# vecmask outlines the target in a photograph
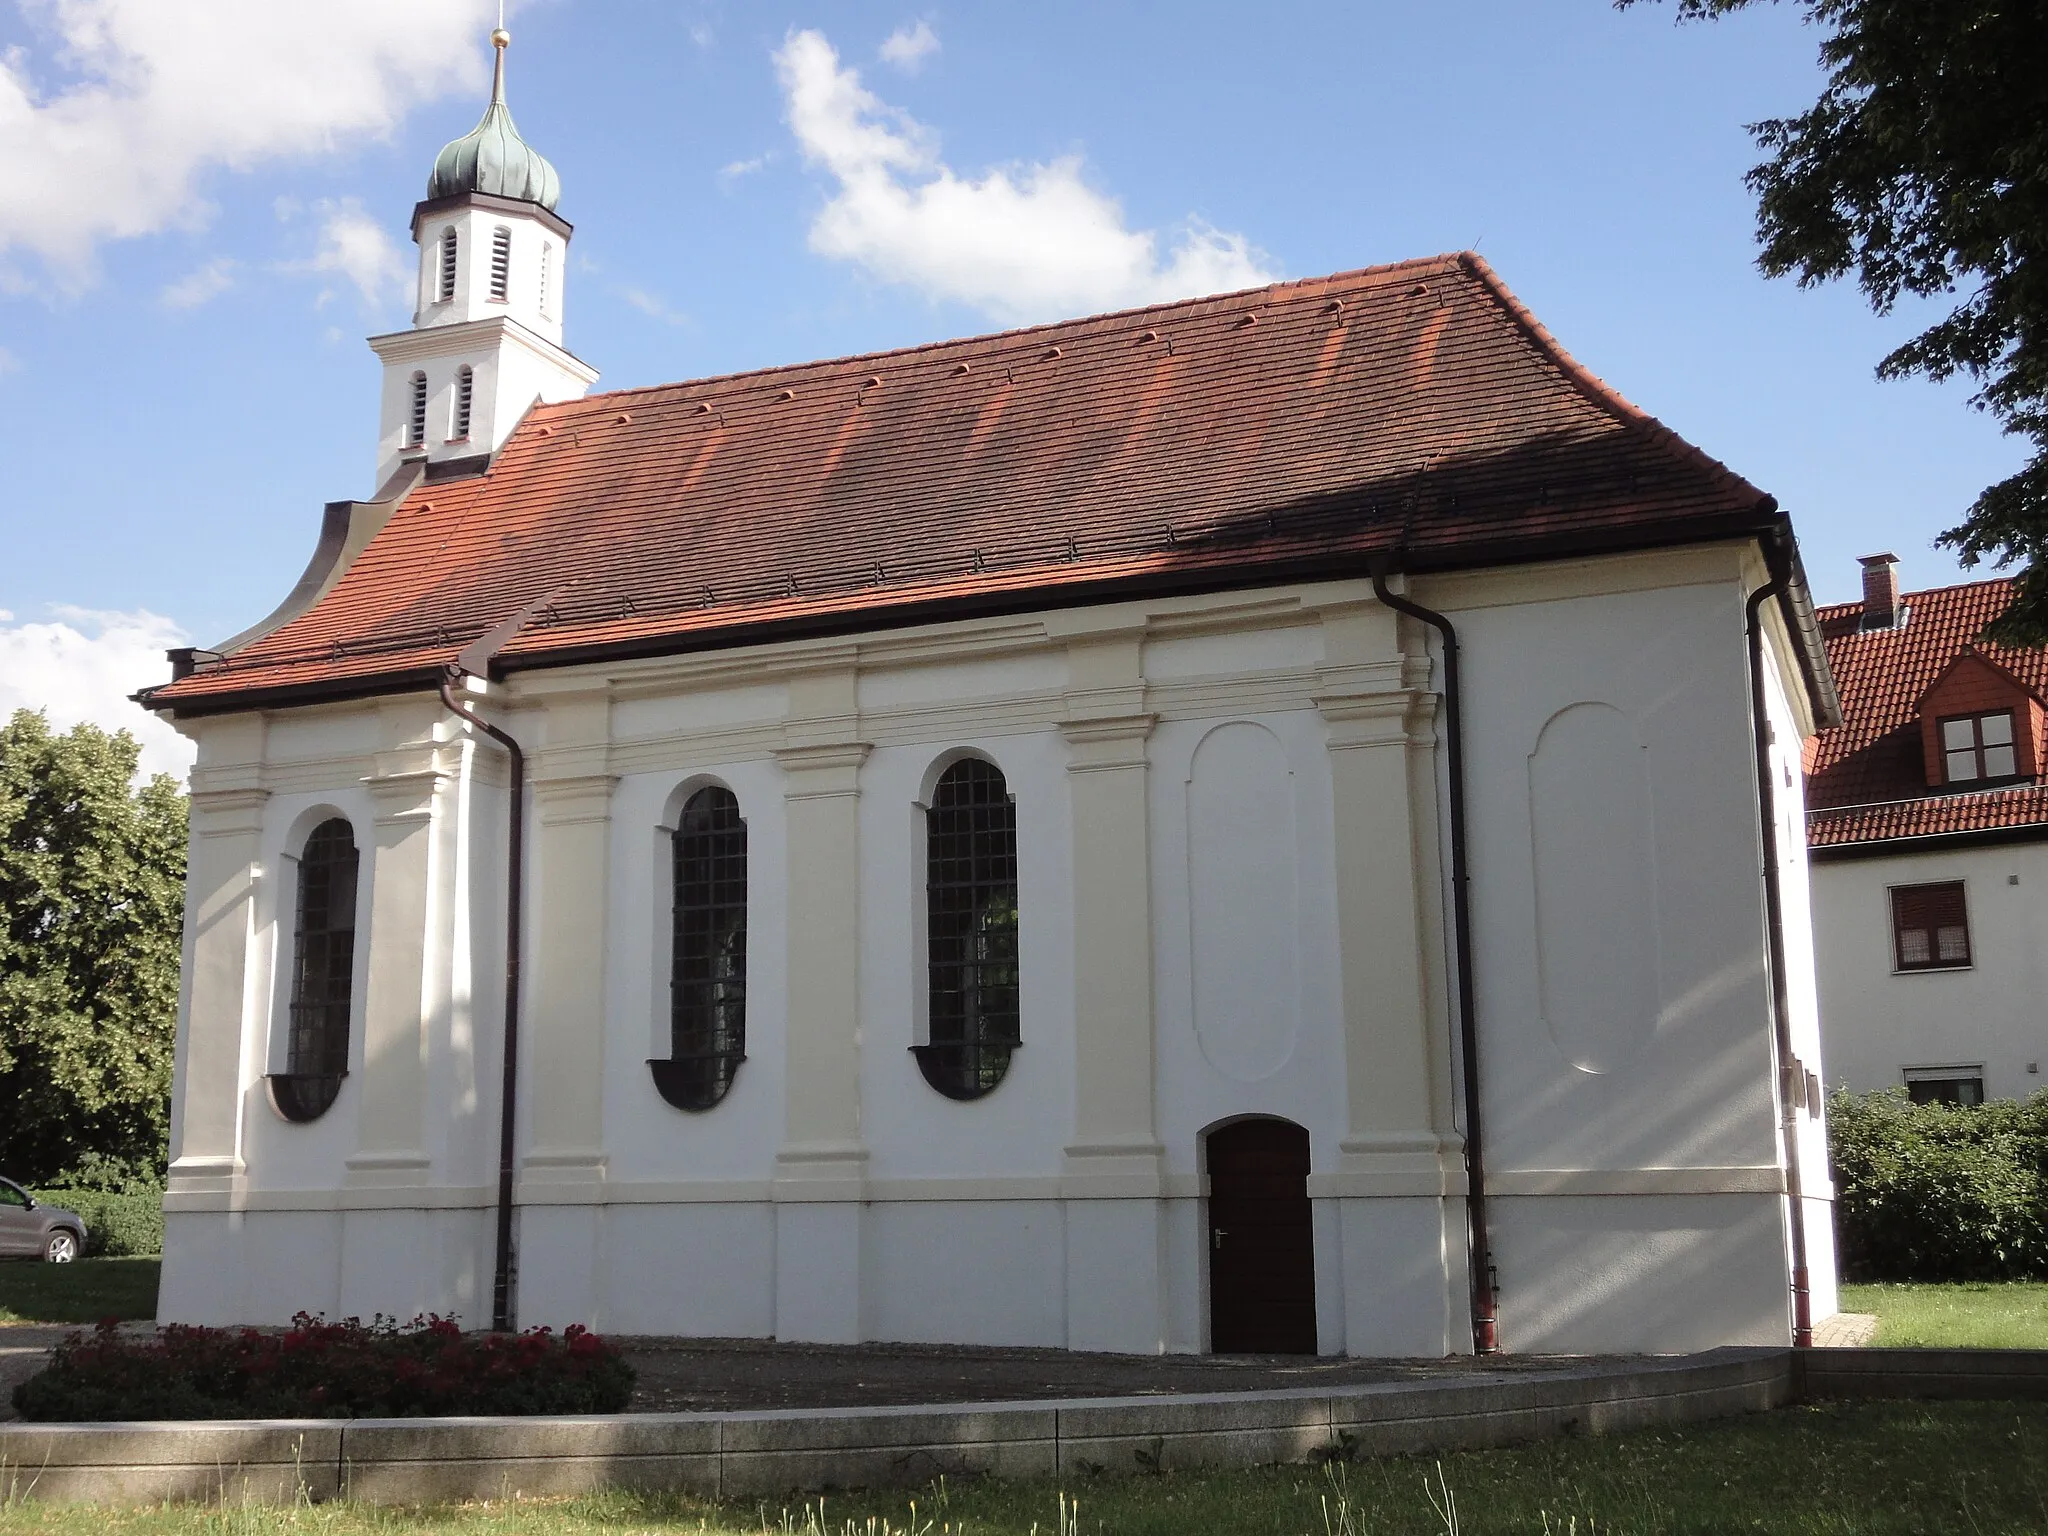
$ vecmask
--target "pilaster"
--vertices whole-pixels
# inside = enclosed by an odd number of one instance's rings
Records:
[[[1433,762],[1437,697],[1428,691],[1429,657],[1403,651],[1396,613],[1374,604],[1330,610],[1324,614],[1324,653],[1316,702],[1325,723],[1333,789],[1336,900],[1343,1001],[1347,1126],[1336,1176],[1312,1180],[1318,1194],[1354,1196],[1444,1196],[1463,1186],[1453,1140],[1444,1136],[1447,1058],[1437,1041],[1447,1027],[1429,946],[1436,929],[1423,906],[1430,892],[1439,891]]]
[[[533,869],[528,882],[533,983],[525,1023],[528,1133],[521,1165],[523,1186],[549,1185],[554,1199],[567,1190],[586,1190],[594,1198],[607,1170],[603,1116],[605,994],[612,794],[616,779],[607,769],[610,711],[609,692],[601,688],[546,696],[545,747],[536,753],[531,778],[535,835]]]
[[[364,782],[371,798],[373,827],[368,975],[364,1003],[358,1150],[346,1160],[349,1185],[400,1186],[424,1182],[431,1159],[426,1149],[426,1096],[438,976],[446,964],[435,952],[444,793],[457,779],[462,748],[442,739],[442,711],[436,701],[402,700],[379,708],[379,728],[385,744]]]
[[[260,843],[269,794],[261,786],[262,723],[258,718],[235,744],[244,760],[209,764],[204,740],[201,763],[193,772],[181,1006],[175,1051],[170,1186],[178,1194],[233,1193],[246,1169],[242,1155],[242,1113],[255,992],[255,899],[260,883]]]
[[[1147,744],[1157,717],[1146,708],[1142,629],[1130,627],[1073,636],[1068,645],[1069,682],[1060,729],[1067,745],[1072,824],[1076,1047],[1074,1130],[1063,1160],[1062,1193],[1066,1198],[1068,1348],[1152,1352],[1164,1345],[1167,1291],[1163,1159],[1155,1112],[1155,1043]]]
[[[871,745],[858,737],[857,674],[851,655],[790,679],[784,747],[775,754],[783,771],[788,862],[787,891],[785,1129],[770,1190],[776,1203],[776,1336],[819,1343],[860,1340],[861,1208],[867,1155],[861,1139],[859,976],[859,778]]]

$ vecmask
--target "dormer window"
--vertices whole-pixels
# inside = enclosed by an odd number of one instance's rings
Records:
[[[1950,785],[2011,779],[2018,774],[2013,713],[2009,711],[1945,718],[1939,722],[1946,780]]]
[[[455,295],[458,259],[458,233],[454,225],[444,229],[440,239],[440,254],[438,302],[451,302]]]
[[[500,225],[493,232],[490,271],[490,301],[505,304],[509,299],[509,280],[512,236],[509,228]]]
[[[457,371],[451,440],[466,440],[470,437],[474,391],[474,373],[472,367],[465,365]]]
[[[424,445],[426,436],[428,392],[427,380],[423,372],[415,370],[409,382],[409,406],[405,426],[405,448],[416,448]]]

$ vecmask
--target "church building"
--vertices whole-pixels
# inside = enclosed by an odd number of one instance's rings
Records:
[[[411,224],[420,254],[414,324],[370,343],[384,366],[375,494],[328,505],[311,565],[274,614],[219,646],[174,653],[173,681],[142,696],[198,745],[161,1319],[268,1325],[304,1311],[673,1335],[1375,1356],[1781,1345],[1836,1308],[1799,759],[1838,704],[1788,519],[1773,499],[1638,410],[1573,360],[1476,254],[1446,255],[910,349],[606,393],[564,342],[571,237],[554,168],[521,139],[505,106],[503,33],[492,100],[478,128],[442,151]]]

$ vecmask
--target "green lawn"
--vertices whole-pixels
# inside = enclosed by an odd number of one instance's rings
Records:
[[[156,1257],[91,1258],[64,1265],[27,1261],[0,1262],[0,1323],[91,1323],[110,1316],[125,1319],[149,1319],[155,1316],[160,1262]]]
[[[1844,1312],[1874,1313],[1879,1319],[1876,1347],[2048,1348],[2048,1282],[1843,1285],[1840,1304]]]
[[[833,1495],[818,1503],[779,1499],[714,1502],[671,1496],[614,1494],[587,1498],[392,1510],[353,1505],[219,1511],[190,1507],[96,1510],[89,1517],[96,1536],[386,1536],[429,1530],[448,1536],[647,1536],[670,1531],[705,1536],[1184,1536],[1376,1536],[1380,1533],[1656,1533],[1683,1536],[1762,1530],[1784,1536],[1982,1536],[2048,1530],[2048,1404],[1883,1404],[1800,1408],[1682,1429],[1556,1442],[1515,1450],[1350,1464],[1324,1471],[1298,1466],[1212,1474],[1079,1479],[1063,1491],[1048,1483],[967,1483],[906,1495]],[[0,1536],[70,1536],[82,1523],[78,1510],[0,1499]],[[1433,1512],[1430,1491],[1441,1487],[1456,1501],[1455,1526]],[[1062,1519],[1062,1495],[1078,1501],[1078,1513]]]

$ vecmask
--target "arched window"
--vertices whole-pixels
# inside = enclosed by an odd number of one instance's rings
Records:
[[[347,1072],[354,958],[359,855],[349,821],[335,817],[318,825],[309,836],[299,859],[289,1007],[289,1033],[283,1072],[269,1078],[273,1103],[288,1120],[311,1121],[329,1109]]]
[[[508,301],[512,235],[509,228],[500,225],[493,232],[490,272],[490,299],[494,302],[503,303]]]
[[[472,366],[465,365],[459,369],[457,374],[451,438],[464,441],[470,436],[474,393],[474,375]]]
[[[427,382],[424,372],[415,371],[409,382],[409,396],[408,413],[405,425],[405,447],[418,447],[424,445],[426,433],[428,393]]]
[[[939,779],[927,817],[928,1042],[914,1048],[927,1082],[949,1097],[972,1100],[998,1086],[1020,1041],[1016,819],[1003,774],[985,760],[967,759],[954,764]]]
[[[444,229],[440,238],[440,254],[438,300],[444,302],[451,301],[455,295],[458,259],[458,232],[452,224]]]
[[[671,978],[671,1060],[650,1063],[658,1089],[670,1103],[687,1110],[707,1110],[726,1096],[745,1054],[747,899],[747,829],[734,793],[720,785],[696,791],[686,803],[673,837],[672,965]]]

